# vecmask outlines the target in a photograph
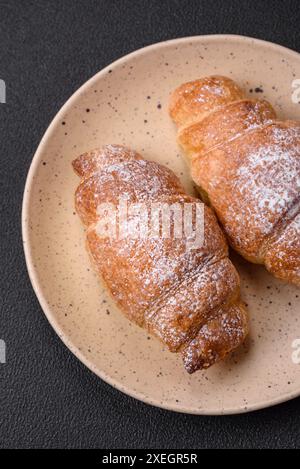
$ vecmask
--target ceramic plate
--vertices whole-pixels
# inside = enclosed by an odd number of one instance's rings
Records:
[[[104,380],[125,393],[150,404],[176,411],[199,414],[215,414],[238,413],[269,406],[300,395],[300,367],[297,363],[297,354],[292,345],[300,337],[299,290],[275,280],[262,267],[249,264],[234,254],[232,258],[241,275],[243,298],[248,305],[251,319],[251,332],[246,344],[224,362],[206,371],[189,376],[184,370],[179,356],[170,353],[155,339],[128,321],[117,309],[93,272],[85,248],[84,231],[78,216],[74,213],[74,192],[80,180],[71,169],[71,161],[82,152],[104,144],[113,143],[124,144],[142,153],[146,158],[158,161],[172,168],[181,179],[189,193],[194,191],[176,140],[176,133],[167,111],[169,92],[183,82],[212,74],[222,74],[234,78],[250,95],[268,99],[283,118],[299,119],[300,106],[297,102],[296,78],[300,78],[300,54],[277,45],[245,37],[218,35],[176,39],[147,47],[120,59],[97,74],[77,91],[62,108],[50,125],[37,150],[28,175],[23,204],[23,234],[27,264],[32,284],[48,320],[66,345],[83,363]]]

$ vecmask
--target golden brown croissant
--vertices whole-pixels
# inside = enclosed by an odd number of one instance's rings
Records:
[[[255,263],[264,264],[274,276],[300,286],[300,121],[277,121],[275,112],[267,101],[255,99],[246,99],[244,92],[230,79],[222,76],[212,76],[184,84],[174,91],[171,97],[169,112],[178,127],[178,141],[185,151],[191,166],[192,177],[198,186],[203,197],[214,209],[233,248],[247,259]]]
[[[144,160],[139,154],[121,146],[109,145],[102,148],[83,154],[73,162],[73,168],[82,180],[76,191],[75,201],[76,209],[87,229],[87,246],[95,268],[106,284],[113,298],[128,318],[155,335],[173,352],[181,352],[186,370],[190,373],[208,367],[223,358],[232,350],[242,343],[248,331],[246,310],[240,300],[239,277],[228,257],[228,251],[225,239],[212,211],[199,200],[188,196],[172,171],[154,162]],[[187,249],[188,237],[117,237],[104,236],[97,231],[97,225],[101,219],[98,208],[100,203],[118,205],[120,197],[126,196],[128,203],[144,203],[148,207],[157,202],[182,204],[187,203],[200,204],[204,211],[204,241],[200,248]]]

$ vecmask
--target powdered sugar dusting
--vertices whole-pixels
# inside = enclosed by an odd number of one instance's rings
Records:
[[[299,196],[300,182],[300,128],[281,128],[273,125],[270,136],[271,142],[267,142],[259,145],[257,149],[249,152],[242,164],[237,170],[233,185],[233,189],[238,191],[241,197],[241,207],[243,210],[243,200],[247,201],[251,207],[251,214],[255,227],[259,228],[264,234],[270,234],[275,226],[282,217],[292,206],[295,200]],[[246,214],[240,213],[240,217]]]
[[[229,90],[228,99],[216,105],[216,85],[213,76],[196,80],[194,89],[188,82],[174,92],[170,108],[170,114],[179,127],[179,141],[190,157],[193,177],[213,206],[233,247],[245,257],[253,262],[264,263],[278,277],[300,284],[299,234],[297,229],[289,229],[289,223],[300,211],[300,123],[295,121],[279,122],[270,104],[265,101],[247,99],[243,93],[239,96],[234,81],[222,78],[219,83],[225,94]],[[275,243],[279,236],[285,242],[273,263],[268,253],[270,249],[269,243]],[[275,265],[278,258],[285,259],[280,265]],[[286,243],[290,235],[289,243],[293,249],[288,249]],[[185,90],[185,101],[180,95]],[[172,104],[177,99],[177,108]],[[288,268],[290,258],[292,268]],[[289,274],[292,269],[294,276]],[[197,96],[200,100],[197,106]]]
[[[147,328],[162,340],[173,351],[177,351],[192,339],[208,317],[215,315],[220,304],[236,302],[239,294],[239,282],[237,273],[227,257],[227,247],[223,236],[210,209],[205,208],[204,245],[196,249],[187,249],[188,238],[184,237],[179,239],[158,237],[154,238],[108,238],[98,236],[96,226],[99,216],[97,208],[101,202],[107,202],[117,205],[120,196],[126,194],[130,202],[142,201],[147,205],[154,201],[163,201],[170,204],[175,203],[193,202],[202,205],[202,202],[186,195],[178,179],[170,170],[154,162],[142,160],[140,156],[122,147],[109,146],[86,154],[74,162],[75,169],[83,178],[76,192],[76,208],[83,222],[88,226],[87,235],[88,248],[95,268],[103,278],[113,297],[128,317],[139,325]]]

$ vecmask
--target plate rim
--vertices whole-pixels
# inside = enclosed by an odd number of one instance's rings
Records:
[[[99,369],[74,345],[69,337],[59,325],[39,286],[38,276],[34,265],[30,240],[29,216],[30,198],[35,173],[42,154],[51,133],[64,114],[71,108],[77,97],[108,71],[129,60],[152,50],[159,49],[172,44],[182,44],[191,42],[206,41],[216,42],[223,39],[265,46],[299,58],[300,53],[282,45],[261,39],[235,34],[208,34],[183,37],[157,42],[138,49],[125,55],[109,64],[95,74],[80,86],[67,100],[54,116],[46,130],[33,156],[27,175],[23,195],[21,221],[23,247],[28,275],[34,291],[42,310],[51,326],[64,344],[73,354],[80,361],[91,371],[109,385],[127,395],[142,402],[155,407],[174,412],[195,415],[229,415],[246,413],[270,407],[293,399],[300,396],[300,389],[291,393],[285,393],[275,398],[266,399],[260,403],[248,405],[247,410],[243,407],[228,407],[224,409],[217,408],[211,409],[189,409],[185,406],[168,404],[144,395],[125,386],[116,379]]]

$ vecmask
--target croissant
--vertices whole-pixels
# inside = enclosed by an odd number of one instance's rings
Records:
[[[275,111],[267,101],[256,99],[247,99],[243,91],[231,79],[220,76],[212,76],[184,84],[175,90],[171,96],[169,112],[178,127],[178,142],[183,148],[190,164],[192,177],[198,186],[203,199],[213,207],[232,247],[249,261],[264,265],[276,277],[300,286],[300,122],[277,120]]]
[[[85,153],[73,161],[73,169],[82,178],[75,195],[76,210],[87,229],[87,247],[94,267],[103,280],[116,303],[128,318],[161,340],[171,351],[181,353],[186,370],[190,373],[207,368],[224,357],[242,343],[248,331],[247,313],[240,299],[239,275],[228,257],[228,248],[223,234],[211,209],[203,204],[199,199],[188,196],[174,173],[167,168],[154,162],[144,160],[138,153],[119,145],[107,145],[102,148]],[[101,204],[118,205],[120,198],[125,196],[128,204],[143,203],[148,208],[158,202],[169,204],[191,203],[202,207],[204,215],[203,243],[193,249],[187,249],[188,236],[177,237],[159,236],[104,236],[97,228],[105,216],[98,209]],[[136,222],[135,215],[131,213],[127,223]]]

